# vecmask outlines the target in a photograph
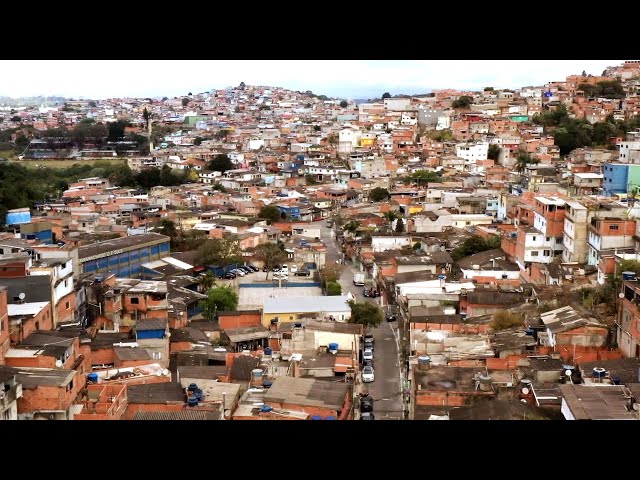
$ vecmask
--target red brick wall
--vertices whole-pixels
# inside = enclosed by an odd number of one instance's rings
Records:
[[[73,291],[61,298],[56,306],[56,315],[58,323],[66,320],[73,319],[76,307],[76,295]],[[67,301],[70,304],[67,308]]]
[[[0,289],[0,365],[4,365],[4,356],[10,347],[9,331],[9,327],[7,305],[7,289]]]
[[[222,330],[238,328],[249,326],[257,326],[261,325],[261,316],[260,312],[252,313],[235,312],[232,314],[223,313],[219,314],[219,325]]]
[[[105,349],[93,350],[91,353],[91,365],[115,364],[115,357],[113,347],[103,348]]]
[[[49,331],[53,329],[53,322],[51,308],[51,302],[46,307],[41,310],[38,314],[31,318],[23,321],[22,326],[22,330],[18,327],[10,336],[13,343],[20,343],[32,333],[37,330],[44,330]]]
[[[185,342],[170,342],[170,354],[181,351],[188,351],[192,350],[192,343],[187,341],[183,341]]]

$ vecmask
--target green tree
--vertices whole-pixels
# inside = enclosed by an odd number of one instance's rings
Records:
[[[524,321],[523,317],[519,314],[505,310],[501,310],[494,313],[490,326],[494,331],[498,331],[524,325]]]
[[[315,179],[317,178],[316,176],[311,174],[307,174],[306,176],[305,174],[305,181],[306,185],[314,185],[318,184],[317,180]]]
[[[145,122],[145,126],[148,130],[149,126],[149,122],[151,118],[152,115],[151,114],[145,106],[142,113],[142,116]]]
[[[395,232],[398,233],[403,233],[405,230],[405,226],[404,222],[402,218],[398,218],[396,221]]]
[[[204,139],[203,137],[199,136],[197,136],[194,140],[194,146],[198,146],[201,145]]]
[[[108,123],[108,128],[107,141],[117,141],[122,140],[125,134],[125,128],[129,125],[127,121],[121,120],[116,120],[118,121]]]
[[[202,265],[209,265],[222,266],[239,263],[243,262],[242,252],[236,235],[226,235],[221,238],[208,239],[196,250],[196,261]]]
[[[287,253],[278,245],[274,243],[262,243],[251,249],[254,258],[263,263],[263,265],[267,270],[265,279],[268,279],[269,274],[275,266],[281,265],[287,261]]]
[[[351,318],[349,322],[363,325],[366,328],[374,328],[379,326],[382,322],[384,318],[383,312],[378,305],[370,302],[357,303],[353,301],[348,301],[351,311]]]
[[[280,219],[280,210],[274,205],[268,205],[261,208],[258,217],[268,220],[269,225],[278,222]]]
[[[387,98],[391,98],[391,94],[388,92],[384,92],[386,93],[383,93],[381,98],[383,99]]]
[[[327,296],[337,296],[342,294],[342,289],[341,285],[337,282],[328,282],[326,288]]]
[[[501,149],[499,145],[495,144],[490,144],[488,150],[488,159],[497,160],[498,160],[500,151]]]
[[[418,170],[405,177],[405,183],[413,183],[419,185],[425,186],[429,183],[436,183],[442,181],[442,177],[436,172],[428,170]]]
[[[231,160],[227,154],[217,154],[207,165],[207,169],[213,171],[218,171],[223,173],[234,168],[234,166]]]
[[[389,198],[390,196],[389,192],[386,188],[377,187],[372,189],[369,193],[369,200],[373,202],[378,202],[383,201]]]
[[[496,240],[492,239],[486,240],[477,235],[473,235],[473,236],[466,238],[461,245],[460,245],[452,251],[451,255],[453,260],[458,260],[465,257],[494,248]]]
[[[175,222],[164,218],[161,222],[157,232],[164,235],[169,236],[173,241],[177,236],[177,232]]]
[[[342,100],[339,105],[340,105],[341,108],[346,108],[348,106],[348,102],[346,100]]]
[[[520,150],[516,157],[516,161],[514,166],[516,171],[522,174],[526,169],[528,165],[538,164],[540,160],[532,158],[530,154],[524,150]]]
[[[190,103],[190,99],[185,97],[186,98],[183,98],[181,102],[183,107],[185,107]]]
[[[208,271],[204,274],[199,276],[198,283],[202,292],[207,292],[216,285],[216,276],[210,271]]]
[[[473,98],[469,96],[464,95],[452,102],[452,108],[457,109],[466,109],[472,104],[473,100]]]
[[[355,235],[359,227],[358,221],[352,220],[343,225],[343,230],[352,234],[353,235]]]
[[[217,317],[217,312],[222,311],[235,311],[238,305],[239,297],[236,291],[228,285],[224,285],[209,289],[207,294],[207,298],[200,301],[200,305],[203,309],[207,318],[211,321]]]

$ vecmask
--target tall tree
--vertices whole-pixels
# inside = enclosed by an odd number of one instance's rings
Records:
[[[403,233],[405,230],[405,226],[404,222],[402,218],[398,218],[396,221],[395,232],[398,233]]]
[[[268,279],[270,273],[275,266],[281,265],[287,261],[287,254],[279,245],[272,243],[262,243],[251,249],[254,258],[263,263],[267,270],[265,279]]]
[[[143,118],[145,122],[145,125],[148,130],[149,127],[149,122],[151,118],[151,114],[145,106],[142,113]]]
[[[223,173],[234,168],[233,163],[227,154],[219,154],[214,157],[207,165],[207,169],[213,171],[218,171]]]
[[[242,252],[239,245],[238,240],[236,235],[226,235],[221,238],[207,239],[197,250],[196,258],[199,264],[208,265],[223,266],[242,262]]]
[[[216,285],[216,277],[211,271],[207,271],[206,273],[202,275],[198,278],[198,282],[201,292],[208,293],[208,291]]]
[[[169,236],[173,241],[177,236],[176,224],[172,221],[167,219],[163,219],[160,224],[158,229],[158,233]]]
[[[260,209],[258,217],[268,220],[268,224],[272,224],[280,220],[280,210],[274,205],[266,205]]]
[[[378,202],[383,201],[389,198],[390,196],[389,191],[386,189],[381,187],[377,187],[372,189],[369,193],[369,200],[374,202]]]
[[[107,141],[117,141],[122,140],[125,134],[125,128],[130,124],[124,120],[116,120],[118,121],[108,123],[108,128]]]
[[[353,301],[349,301],[348,303],[351,309],[351,317],[350,322],[360,324],[367,328],[374,328],[379,326],[382,322],[384,318],[383,312],[377,304],[367,302],[357,303]]]
[[[500,151],[501,149],[499,145],[497,144],[490,144],[488,148],[488,159],[497,160],[498,160]]]
[[[228,285],[224,285],[209,289],[207,294],[207,298],[200,301],[200,306],[204,309],[206,317],[211,321],[217,317],[217,312],[222,311],[234,311],[237,309],[239,298],[238,293]]]
[[[391,98],[391,94],[388,92],[384,92],[386,93],[383,93],[381,98],[383,99],[387,98]]]

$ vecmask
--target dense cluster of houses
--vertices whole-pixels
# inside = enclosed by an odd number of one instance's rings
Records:
[[[237,311],[218,312],[215,322],[203,315],[201,302],[206,296],[198,277],[209,267],[198,264],[193,251],[172,252],[170,238],[158,232],[169,220],[182,232],[199,231],[210,240],[233,236],[244,253],[265,242],[282,243],[292,263],[321,270],[329,263],[320,228],[329,220],[341,260],[381,294],[377,301],[390,321],[397,322],[406,417],[411,419],[513,417],[584,419],[638,419],[636,399],[640,389],[640,287],[633,272],[621,272],[621,263],[638,260],[640,228],[635,197],[640,180],[640,133],[631,131],[599,148],[577,148],[562,157],[552,134],[531,119],[564,106],[577,118],[596,124],[610,115],[623,121],[637,116],[640,63],[628,61],[597,76],[577,75],[541,86],[474,92],[440,90],[426,96],[385,98],[357,104],[279,88],[244,85],[172,99],[119,99],[73,102],[74,109],[19,109],[20,122],[4,116],[1,128],[28,121],[43,130],[91,118],[97,121],[127,120],[133,133],[171,126],[161,145],[151,145],[150,154],[126,159],[132,171],[165,166],[193,172],[192,183],[143,191],[110,183],[108,178],[92,177],[75,181],[55,200],[8,211],[0,248],[0,419],[232,419],[357,419],[363,325],[350,322],[349,296],[324,296],[313,278],[300,280],[300,289],[251,288],[229,281],[241,293]],[[579,301],[576,291],[609,285],[612,277],[619,278],[616,314],[608,315]],[[580,86],[618,79],[624,87],[625,99],[590,97]],[[523,325],[504,329],[491,327],[497,311],[522,315]],[[206,168],[211,160],[225,154],[234,168],[217,171]],[[470,254],[458,255],[470,238],[492,245]],[[278,222],[259,217],[265,206],[275,206],[282,217]],[[535,162],[518,163],[523,151]],[[150,127],[143,116],[144,109],[151,114]],[[259,264],[247,252],[246,263]]]

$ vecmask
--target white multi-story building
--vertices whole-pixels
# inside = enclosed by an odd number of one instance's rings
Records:
[[[472,143],[462,143],[456,145],[456,155],[457,157],[465,159],[465,163],[474,163],[478,160],[485,160],[487,159],[489,143],[485,142],[479,142],[474,144]]]

